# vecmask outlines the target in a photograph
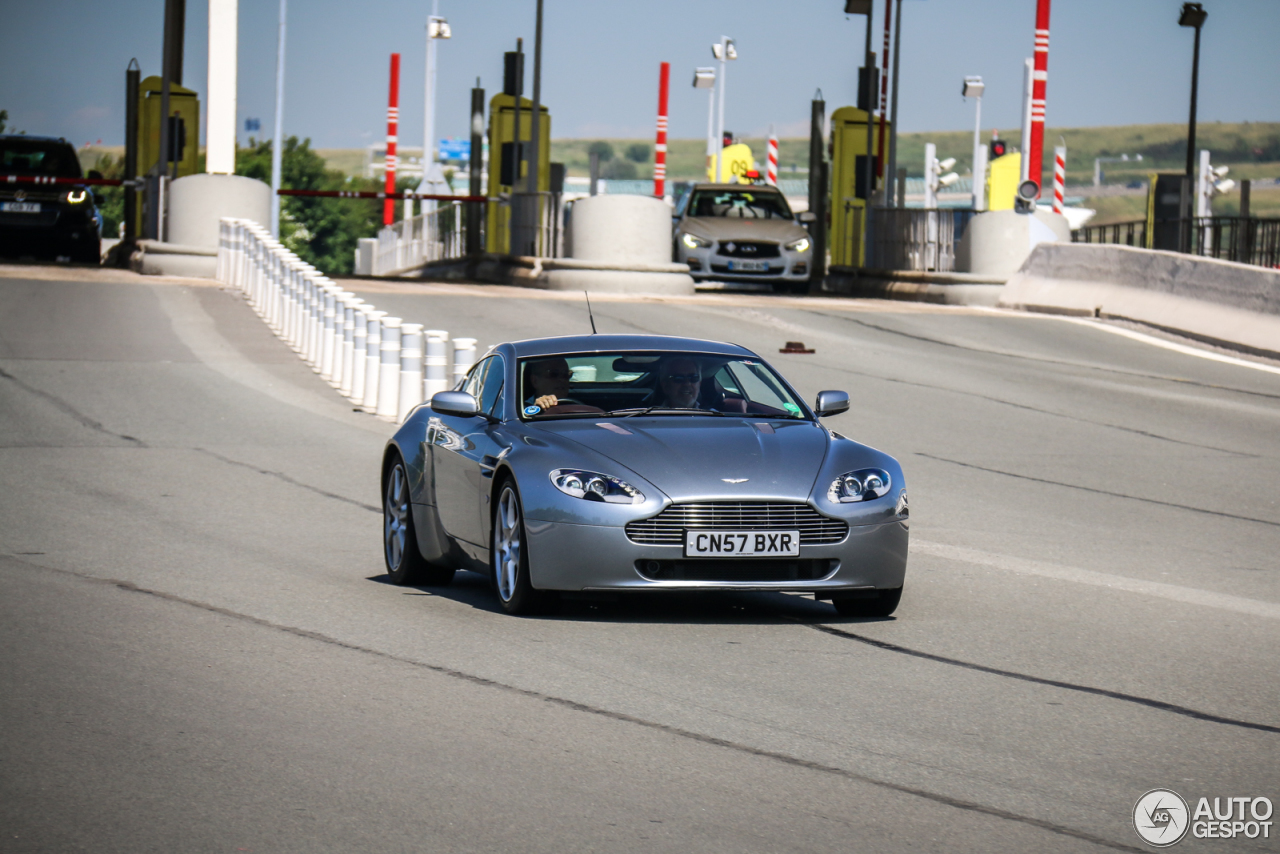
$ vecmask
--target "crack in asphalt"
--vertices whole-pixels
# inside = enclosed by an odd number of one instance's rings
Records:
[[[1280,528],[1280,522],[1233,514],[1202,507],[1197,507],[1115,492],[996,469],[946,458],[922,452],[912,452],[917,456],[995,474],[1103,495],[1120,498],[1198,513],[1271,526]]]
[[[148,447],[143,441],[135,437],[115,432],[108,429],[101,423],[85,415],[60,398],[46,391],[31,386],[0,368],[0,378],[6,379],[25,391],[45,400],[83,426],[108,436],[132,443],[138,447]]]
[[[281,472],[260,468],[254,465],[235,460],[203,448],[194,448],[194,450],[212,457],[227,464],[247,469],[260,474],[276,478],[291,485],[296,486],[322,496],[341,501],[379,514],[383,512],[381,507],[366,504],[357,500],[310,485],[297,480]]]
[[[1012,679],[1119,700],[1208,722],[1273,733],[1280,733],[1280,727],[1216,715],[1162,701],[1110,690],[1045,678],[991,667],[909,648],[850,632],[823,624],[799,623],[819,632],[859,642],[880,649],[948,665]]]
[[[67,570],[14,559],[26,566],[62,573],[88,582],[113,586],[122,591],[142,594],[200,609],[256,625],[360,653],[408,665],[472,684],[515,694],[571,710],[642,727],[677,737],[845,779],[850,781],[916,797],[949,807],[1014,822],[1119,851],[1145,853],[1145,849],[1121,843],[1083,831],[1041,819],[915,787],[873,777],[780,752],[763,749],[635,716],[508,684],[453,668],[428,663],[340,640],[322,633],[274,622],[203,602],[139,586],[131,582],[85,575]]]
[[[1280,395],[1203,382],[1190,379],[1157,374],[1152,374],[1084,363],[961,344],[894,329],[858,319],[808,310],[812,314],[835,319],[891,334],[938,345],[973,352],[1118,374],[1128,376],[1176,383],[1272,399],[1280,399]]]

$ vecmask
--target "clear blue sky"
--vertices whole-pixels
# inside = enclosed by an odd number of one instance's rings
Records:
[[[830,108],[852,102],[864,37],[863,18],[843,15],[843,0],[649,0],[645,2],[545,0],[543,98],[552,111],[554,137],[652,137],[659,64],[672,63],[671,135],[691,139],[706,133],[706,93],[689,87],[694,66],[713,64],[709,47],[722,33],[736,38],[741,58],[729,65],[726,127],[740,133],[759,134],[774,122],[783,136],[806,136],[810,97],[821,87]],[[0,61],[0,103],[16,128],[83,141],[123,142],[124,69],[137,56],[145,75],[159,72],[163,1],[0,0],[4,32]],[[423,121],[424,26],[430,0],[292,0],[289,7],[285,133],[311,138],[315,147],[360,147],[385,135],[388,54],[402,53],[401,142],[420,145]],[[1049,125],[1079,126],[1186,121],[1193,31],[1176,26],[1181,0],[1057,0],[1053,10],[1047,106]],[[972,128],[973,106],[958,95],[963,75],[982,74],[988,84],[983,126],[1017,127],[1022,58],[1031,55],[1035,0],[905,0],[900,111],[906,132]],[[1201,64],[1200,120],[1280,121],[1280,50],[1280,3],[1275,0],[1207,0]],[[501,86],[502,55],[522,35],[530,54],[527,81],[531,90],[535,0],[440,0],[454,37],[441,45],[437,128],[441,137],[467,134],[469,90],[478,75],[490,95]],[[277,1],[240,3],[239,124],[242,144],[244,117],[259,117],[266,135],[272,127]],[[207,6],[205,0],[188,0],[184,83],[203,95],[206,88]],[[876,0],[874,50],[881,50],[884,0]]]

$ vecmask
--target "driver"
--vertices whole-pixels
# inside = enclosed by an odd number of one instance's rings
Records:
[[[570,391],[571,372],[566,359],[561,356],[537,361],[530,364],[526,370],[526,376],[533,391],[524,403],[536,405],[545,409],[556,406],[562,398],[567,398]]]
[[[694,359],[683,356],[676,356],[665,360],[662,364],[659,377],[659,386],[662,396],[661,407],[672,408],[699,408],[699,398],[702,378],[700,364]]]

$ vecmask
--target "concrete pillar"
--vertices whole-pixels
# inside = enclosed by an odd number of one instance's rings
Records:
[[[238,0],[208,0],[208,57],[206,142],[206,172],[232,175],[235,171],[235,163],[237,108],[237,62]]]
[[[366,379],[361,404],[363,411],[371,413],[376,411],[380,381],[381,337],[382,320],[386,315],[386,311],[374,310],[366,313],[367,321],[366,348]]]
[[[399,412],[400,364],[401,332],[402,319],[397,317],[384,317],[381,323],[382,338],[380,348],[380,358],[378,388],[378,398],[375,413],[379,417],[396,418]]]
[[[401,327],[400,378],[398,421],[403,422],[414,407],[423,401],[423,328],[421,324],[405,323]]]

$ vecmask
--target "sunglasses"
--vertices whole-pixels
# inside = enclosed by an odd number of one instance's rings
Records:
[[[701,381],[701,376],[697,374],[672,374],[666,376],[665,379],[672,382],[680,384],[689,383],[697,383]]]

